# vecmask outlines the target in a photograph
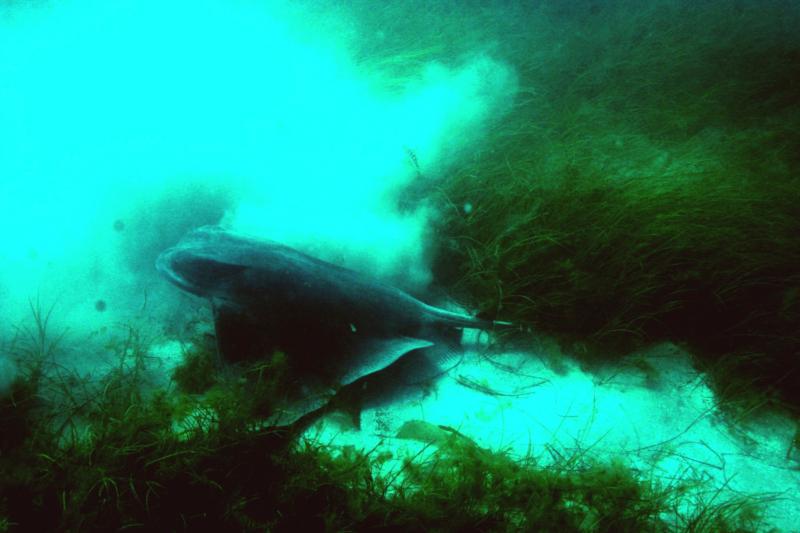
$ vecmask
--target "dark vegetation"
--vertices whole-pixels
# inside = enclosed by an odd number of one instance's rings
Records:
[[[418,438],[431,441],[387,475],[377,475],[377,467],[393,458],[389,454],[345,448],[337,452],[319,443],[296,439],[281,428],[263,423],[281,403],[278,383],[282,357],[244,371],[242,380],[217,377],[204,395],[187,395],[145,388],[143,380],[143,347],[134,331],[129,331],[120,341],[120,365],[95,383],[52,368],[53,360],[37,358],[0,400],[0,531],[177,531],[194,530],[245,531],[580,531],[750,531],[759,526],[758,504],[753,500],[739,500],[718,504],[696,502],[691,513],[680,509],[688,485],[681,483],[665,486],[646,480],[620,464],[597,464],[579,454],[561,458],[545,469],[530,458],[522,462],[482,449],[455,431],[433,427],[417,432]],[[181,372],[204,373],[209,369],[193,361],[197,353],[190,355]],[[190,383],[203,382],[198,375]],[[435,430],[439,438],[428,439]]]
[[[759,405],[781,403],[800,409],[800,124],[800,32],[800,10],[790,1],[726,2],[547,2],[516,17],[516,24],[500,19],[465,34],[504,33],[503,44],[490,50],[518,67],[520,91],[514,108],[495,123],[489,135],[451,166],[440,184],[438,199],[445,210],[436,275],[463,301],[469,301],[485,314],[532,324],[537,331],[554,335],[575,355],[589,364],[665,340],[687,346],[729,406],[746,413]]]

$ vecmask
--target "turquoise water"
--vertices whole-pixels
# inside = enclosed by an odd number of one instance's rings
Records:
[[[448,66],[431,62],[416,66],[401,91],[388,90],[379,72],[361,65],[353,55],[354,40],[374,38],[321,6],[213,2],[148,2],[55,2],[29,6],[5,4],[0,29],[0,75],[5,82],[0,86],[1,224],[16,228],[3,236],[4,286],[14,285],[8,305],[24,313],[24,301],[43,283],[50,298],[58,297],[62,265],[70,265],[69,281],[101,286],[106,295],[126,290],[112,279],[131,262],[135,269],[129,276],[149,276],[142,266],[154,260],[153,248],[168,246],[194,225],[221,222],[306,248],[314,248],[321,255],[423,285],[430,279],[423,246],[431,215],[422,205],[402,214],[397,208],[397,192],[418,175],[409,153],[426,173],[436,174],[440,164],[479,133],[490,114],[507,107],[516,92],[513,68],[481,52]],[[112,232],[114,220],[124,220],[125,232]],[[102,279],[80,277],[95,267]]]

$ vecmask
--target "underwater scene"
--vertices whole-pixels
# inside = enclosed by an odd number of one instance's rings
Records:
[[[405,0],[401,2],[300,0],[5,0],[0,12],[0,533],[64,531],[707,532],[800,532],[800,3],[795,0]]]

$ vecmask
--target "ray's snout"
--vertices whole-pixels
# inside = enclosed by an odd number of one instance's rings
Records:
[[[160,253],[157,258],[155,264],[157,271],[166,277],[170,276],[172,257],[171,258],[172,247]]]
[[[196,272],[197,268],[193,269],[192,266],[194,262],[192,257],[186,251],[175,247],[166,250],[160,254],[156,260],[156,269],[168,280],[180,288],[194,294],[203,295],[202,287],[198,286]]]

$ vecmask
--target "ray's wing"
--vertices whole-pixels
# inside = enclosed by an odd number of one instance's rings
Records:
[[[409,337],[400,337],[389,339],[373,339],[362,342],[357,348],[357,353],[353,353],[352,360],[347,363],[349,367],[340,379],[341,385],[347,385],[361,378],[389,367],[405,355],[417,349],[429,347],[435,344],[430,341]]]

